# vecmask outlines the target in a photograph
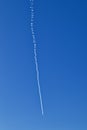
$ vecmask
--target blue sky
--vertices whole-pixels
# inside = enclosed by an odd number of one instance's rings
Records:
[[[44,108],[44,117],[42,117],[41,113],[38,93],[34,60],[33,53],[33,47],[30,26],[30,17],[29,0],[17,0],[19,1],[11,0],[1,0],[0,3],[0,130],[87,130],[87,67],[87,0],[51,0],[46,0],[42,1],[38,0],[35,0],[35,27],[37,43],[38,51],[38,60],[40,75],[40,79]]]

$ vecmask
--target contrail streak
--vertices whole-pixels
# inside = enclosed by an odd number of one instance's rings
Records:
[[[38,89],[40,101],[40,103],[42,115],[44,114],[43,105],[41,91],[40,80],[39,71],[38,67],[39,68],[38,66],[37,55],[37,50],[36,37],[34,29],[34,0],[30,0],[30,4],[31,18],[31,28],[32,38],[34,46],[34,57],[36,70],[36,74]]]

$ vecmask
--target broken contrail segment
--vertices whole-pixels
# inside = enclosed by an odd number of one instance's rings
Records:
[[[39,68],[38,66],[38,62],[37,58],[38,60],[37,55],[37,48],[36,37],[34,29],[34,21],[35,23],[34,18],[34,12],[35,14],[34,5],[34,0],[30,0],[30,4],[31,18],[31,24],[30,22],[31,30],[32,37],[34,49],[34,58],[36,70],[36,74],[38,89],[40,101],[40,103],[42,115],[44,114],[43,105],[41,92],[40,79],[39,73],[39,69],[37,68]]]

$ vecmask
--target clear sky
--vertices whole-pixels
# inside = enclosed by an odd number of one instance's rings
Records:
[[[39,66],[40,76],[41,89],[44,107],[44,115],[42,118],[39,99],[36,78],[36,74],[34,60],[33,47],[30,26],[30,15],[29,0],[0,0],[0,130],[87,130],[87,0],[35,0],[35,27],[37,43],[38,51],[38,62]]]

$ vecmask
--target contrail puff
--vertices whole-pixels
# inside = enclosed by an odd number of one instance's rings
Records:
[[[31,11],[31,30],[32,38],[34,46],[34,57],[36,69],[36,74],[38,89],[40,101],[40,103],[42,115],[44,114],[43,107],[42,97],[41,92],[40,80],[39,75],[38,63],[37,58],[37,52],[36,39],[34,28],[34,0],[30,0],[30,5],[31,3],[30,7]]]

